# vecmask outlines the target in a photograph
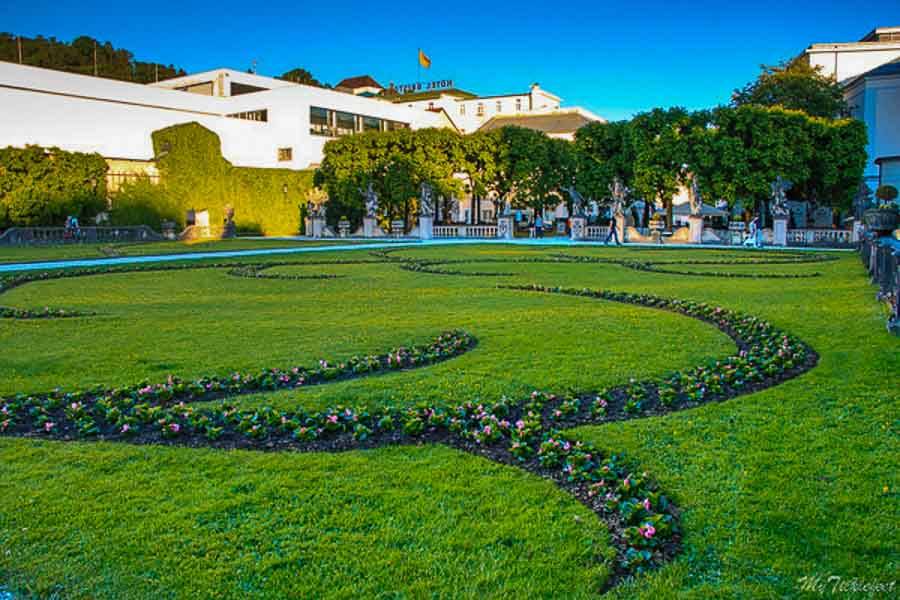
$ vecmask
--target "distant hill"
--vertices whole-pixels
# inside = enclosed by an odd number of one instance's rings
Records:
[[[111,43],[98,41],[86,36],[80,36],[69,42],[44,37],[28,38],[23,36],[21,40],[22,54],[22,64],[94,76],[94,51],[96,46],[97,75],[101,77],[139,83],[149,83],[186,74],[184,70],[173,66],[135,60],[133,55],[130,51],[113,47]],[[18,63],[19,59],[18,43],[15,35],[8,33],[0,33],[0,60]]]

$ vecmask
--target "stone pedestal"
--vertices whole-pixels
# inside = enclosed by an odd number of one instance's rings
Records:
[[[773,245],[780,246],[787,246],[788,219],[783,217],[775,217],[773,220]]]
[[[366,238],[384,237],[385,235],[384,231],[378,226],[376,217],[365,216],[363,219],[363,228],[362,235]]]
[[[498,218],[497,234],[497,238],[509,240],[513,239],[514,231],[514,218],[511,216],[502,216]]]
[[[702,244],[703,224],[703,217],[698,215],[692,215],[688,217],[689,227],[689,242],[693,244]]]
[[[576,216],[571,218],[571,224],[570,239],[574,241],[579,241],[586,238],[587,220],[584,216]]]
[[[420,214],[419,218],[418,231],[420,239],[425,240],[429,240],[433,238],[433,226],[434,218],[431,216],[421,216]]]
[[[311,224],[311,236],[314,238],[319,238],[326,237],[327,233],[327,229],[326,218],[318,216],[315,216],[310,218]]]
[[[626,218],[624,214],[620,214],[615,216],[615,220],[618,239],[620,243],[624,243],[626,241],[625,237],[626,231]]]

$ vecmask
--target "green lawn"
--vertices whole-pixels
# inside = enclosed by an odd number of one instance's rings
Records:
[[[272,274],[334,274],[337,280],[238,279],[221,269],[103,275],[30,283],[3,294],[0,304],[19,308],[64,307],[97,313],[89,318],[0,322],[0,395],[161,380],[171,373],[186,376],[289,366],[429,341],[442,331],[459,327],[478,337],[476,349],[438,365],[292,391],[243,396],[235,401],[247,406],[407,405],[523,397],[533,390],[590,390],[667,373],[735,352],[733,341],[709,325],[668,312],[597,300],[496,289],[498,284],[524,283],[599,288],[705,301],[763,317],[811,345],[822,357],[812,372],[765,391],[671,415],[577,429],[578,435],[609,451],[623,451],[656,479],[682,509],[683,550],[673,562],[612,589],[611,597],[793,597],[801,594],[797,578],[812,574],[878,582],[892,581],[898,569],[900,340],[885,333],[883,314],[855,254],[840,254],[836,261],[774,265],[666,265],[681,260],[755,260],[759,253],[641,249],[430,246],[396,251],[390,256],[474,261],[437,268],[512,274],[500,277],[412,273],[395,264],[307,265],[322,260],[373,258],[362,251],[273,257]],[[267,453],[79,442],[31,441],[4,437],[0,439],[0,583],[23,597],[227,598],[338,597],[593,597],[608,578],[611,550],[605,525],[590,511],[550,481],[442,446],[403,447],[332,454]],[[748,279],[640,272],[617,264],[503,262],[562,254],[644,261],[682,271],[732,273],[822,273],[818,278]]]
[[[109,243],[77,243],[61,245],[35,246],[0,246],[0,263],[29,262],[52,260],[85,259],[104,258],[118,256],[132,256],[244,250],[254,249],[287,248],[306,246],[325,246],[329,245],[363,243],[363,240],[333,240],[307,241],[271,239],[238,239],[186,242]]]

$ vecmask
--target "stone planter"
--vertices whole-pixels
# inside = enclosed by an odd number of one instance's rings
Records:
[[[660,219],[656,220],[650,219],[649,226],[653,240],[657,243],[662,243],[662,233],[665,229],[666,225],[665,221]]]
[[[889,209],[872,209],[866,210],[863,216],[865,224],[868,230],[884,235],[892,231],[897,227],[900,220],[900,214],[894,207]]]

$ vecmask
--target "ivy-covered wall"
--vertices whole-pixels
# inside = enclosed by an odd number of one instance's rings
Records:
[[[142,180],[125,186],[113,196],[112,222],[119,224],[145,224],[159,228],[161,221],[171,220],[184,227],[187,210],[209,210],[211,226],[223,223],[225,205],[231,204],[235,210],[235,221],[239,232],[253,232],[271,235],[297,233],[300,229],[300,207],[305,204],[306,193],[312,186],[313,171],[233,167],[222,155],[220,140],[215,133],[196,123],[186,123],[153,132],[153,144],[161,177],[158,186]]]
[[[107,163],[100,155],[64,151],[58,148],[43,148],[36,145],[23,148],[8,147],[0,149],[0,228],[16,226],[40,226],[63,225],[68,214],[77,216],[84,221],[106,208],[106,181]]]

